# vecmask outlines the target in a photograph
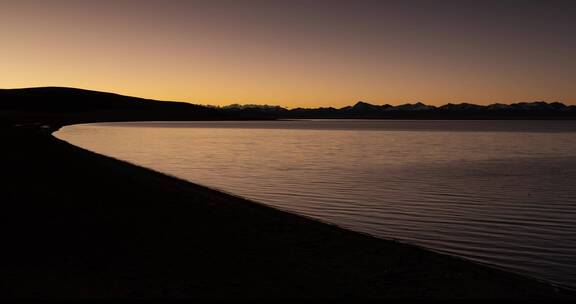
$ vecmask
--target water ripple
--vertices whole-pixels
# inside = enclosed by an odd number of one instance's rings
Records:
[[[202,184],[253,199],[277,207],[385,238],[393,238],[426,246],[436,250],[503,267],[551,281],[576,287],[576,206],[576,122],[507,121],[281,121],[277,122],[208,122],[91,124],[66,127],[57,133],[58,137],[88,149],[145,166]]]

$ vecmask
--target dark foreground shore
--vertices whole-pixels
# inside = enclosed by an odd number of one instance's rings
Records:
[[[228,299],[251,298],[295,299],[318,298],[466,298],[561,299],[574,298],[573,292],[520,276],[403,244],[374,238],[283,212],[77,148],[33,128],[0,128],[2,181],[1,217],[2,243],[0,298],[37,299],[92,299],[193,298]]]

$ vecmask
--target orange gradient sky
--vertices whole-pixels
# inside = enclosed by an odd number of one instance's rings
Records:
[[[544,100],[576,104],[576,10],[572,1],[420,1],[189,1],[103,0],[99,1],[65,0],[35,1],[1,1],[0,18],[0,88],[44,86],[68,86],[164,100],[186,101],[200,104],[263,103],[291,107],[346,106],[362,100],[377,104],[397,104],[420,101],[436,105],[452,102],[493,103]]]

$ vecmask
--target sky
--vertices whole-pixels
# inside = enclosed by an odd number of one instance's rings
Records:
[[[516,1],[510,0],[488,1],[401,1],[275,0],[209,1],[177,0],[34,0],[0,0],[0,88],[62,86],[98,90],[148,98],[217,105],[239,104],[266,104],[292,107],[346,106],[361,100],[375,104],[400,104],[418,101],[434,105],[463,102],[482,104],[544,100],[576,105],[576,1]]]

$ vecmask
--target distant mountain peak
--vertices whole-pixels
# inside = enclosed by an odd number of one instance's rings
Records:
[[[431,110],[437,108],[434,106],[427,105],[419,101],[415,103],[409,103],[401,105],[394,107],[395,110],[410,111],[416,111]]]
[[[374,105],[363,101],[358,101],[357,103],[353,105],[353,108],[369,108],[378,107]]]

